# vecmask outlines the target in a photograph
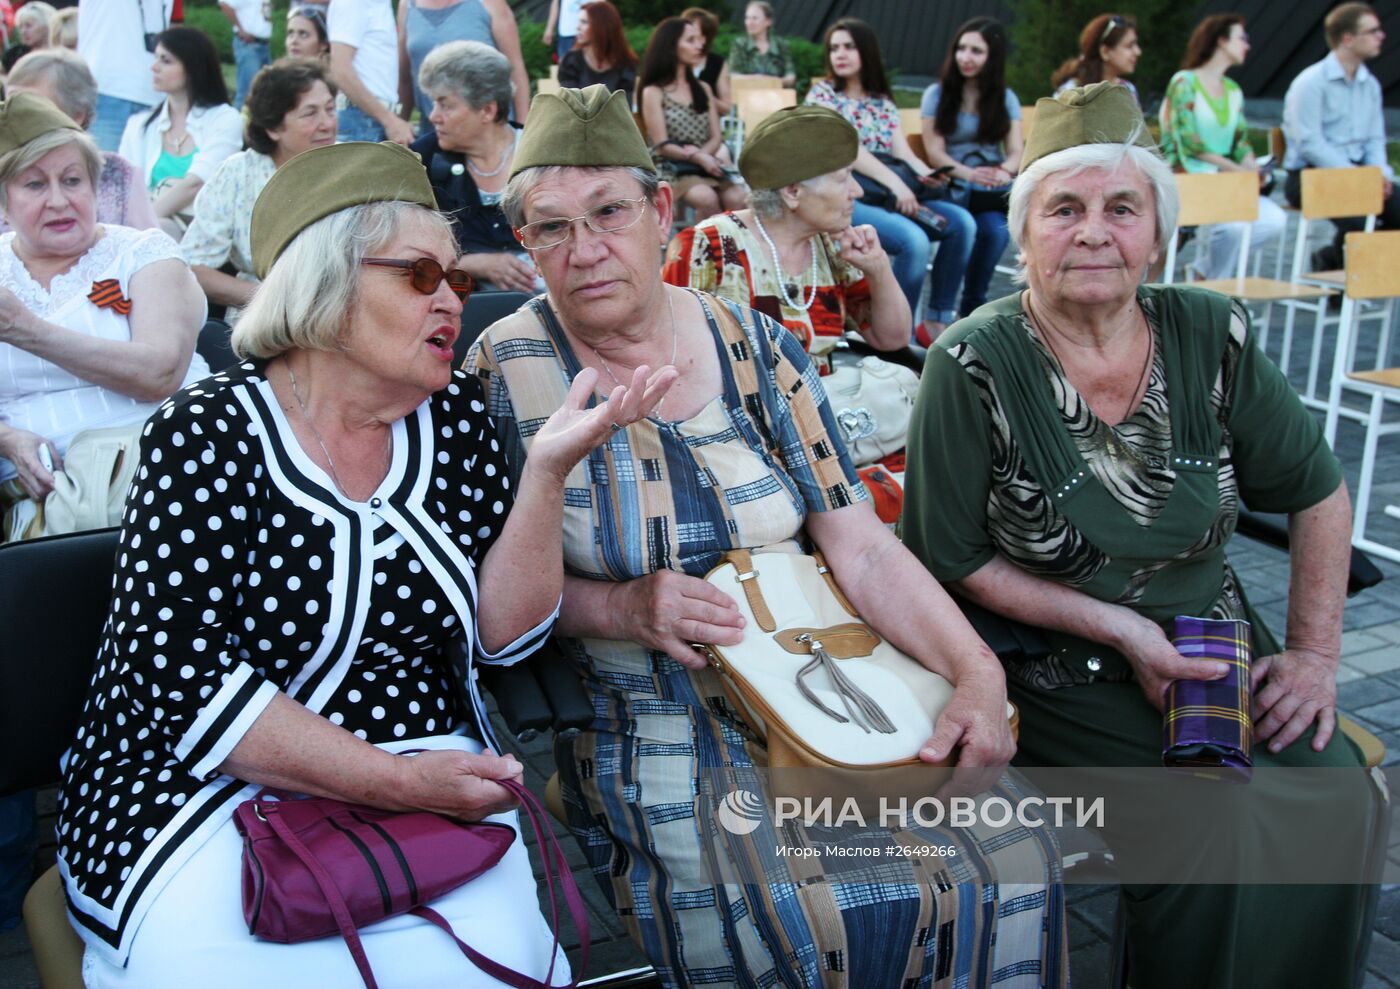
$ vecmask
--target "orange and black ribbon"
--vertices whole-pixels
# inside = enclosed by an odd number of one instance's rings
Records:
[[[117,279],[107,279],[93,282],[92,289],[88,296],[89,300],[101,308],[110,308],[122,315],[129,315],[132,307],[131,300],[127,298],[121,293],[120,284]]]

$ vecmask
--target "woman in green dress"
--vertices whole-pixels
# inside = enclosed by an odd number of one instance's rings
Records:
[[[1160,767],[1164,692],[1174,679],[1212,679],[1215,665],[1183,659],[1162,629],[1176,614],[1252,620],[1255,767],[1360,767],[1357,750],[1334,728],[1350,510],[1338,463],[1283,376],[1258,350],[1245,309],[1223,296],[1185,287],[1143,287],[1142,276],[1175,226],[1176,199],[1170,171],[1149,143],[1131,93],[1107,82],[1042,101],[1011,196],[1010,227],[1021,253],[1027,287],[952,326],[929,354],[909,439],[904,540],[938,578],[992,612],[1044,629],[1055,651],[1047,657],[1007,665],[1009,695],[1021,711],[1018,766]],[[1213,820],[1209,840],[1230,849],[1240,871],[1233,885],[1125,885],[1133,986],[1346,985],[1363,947],[1364,886],[1257,886],[1258,834]],[[1224,554],[1241,498],[1254,509],[1290,515],[1292,579],[1285,649],[1255,616]],[[1362,773],[1338,774],[1331,839],[1364,854],[1371,801]],[[1272,794],[1257,775],[1248,792],[1263,797],[1263,820],[1281,819],[1298,793]],[[1128,807],[1108,832],[1142,834],[1156,822]]]

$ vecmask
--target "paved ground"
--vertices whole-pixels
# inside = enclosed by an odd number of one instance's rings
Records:
[[[1388,580],[1347,602],[1339,694],[1342,709],[1387,743],[1387,765],[1400,765],[1400,566],[1381,563]],[[1114,887],[1075,886],[1069,892],[1071,964],[1075,985],[1084,989],[1107,987],[1117,895]],[[1238,538],[1230,555],[1252,599],[1275,630],[1284,629],[1288,567],[1286,553]],[[592,975],[642,965],[643,961],[625,937],[597,886],[582,871],[582,859],[568,835],[556,827],[581,879],[581,886],[589,906],[593,948]],[[1371,947],[1366,987],[1400,987],[1400,883],[1382,888]],[[1400,504],[1400,436],[1383,445],[1371,520],[1373,537],[1400,547],[1400,520],[1383,515],[1384,504]],[[0,935],[0,989],[31,989],[38,984],[23,927]],[[553,767],[548,742],[539,739],[519,750],[527,767],[527,782],[540,794]],[[1336,447],[1354,490],[1360,457],[1361,429],[1344,423]],[[1306,334],[1294,343],[1294,383],[1300,385]],[[1392,828],[1389,852],[1392,867],[1400,870],[1400,828]],[[576,965],[578,936],[570,930],[566,941]],[[993,287],[993,298],[1011,289],[1001,277]],[[52,792],[41,797],[41,809],[52,813]],[[1393,345],[1389,365],[1395,366],[1400,345]],[[52,846],[40,850],[41,858],[52,859]],[[1281,327],[1282,314],[1276,311],[1272,323]],[[1275,331],[1273,347],[1276,357],[1280,334]],[[1362,360],[1370,358],[1363,344]]]

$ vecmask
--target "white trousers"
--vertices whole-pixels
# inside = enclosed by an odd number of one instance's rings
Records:
[[[1261,196],[1259,200],[1259,216],[1253,224],[1237,223],[1212,225],[1201,232],[1206,238],[1204,254],[1198,264],[1202,277],[1208,280],[1231,278],[1235,276],[1240,248],[1246,227],[1252,226],[1251,249],[1255,251],[1280,238],[1286,223],[1286,212],[1271,199]]]
[[[269,989],[280,987],[351,989],[364,985],[347,947],[339,936],[291,945],[262,941],[249,934],[242,912],[240,883],[242,840],[230,818],[169,882],[148,912],[136,934],[127,968],[116,967],[90,950],[83,955],[83,979],[90,989]],[[541,981],[547,974],[552,935],[539,910],[531,864],[520,836],[494,868],[430,904],[450,922],[458,937],[489,958]],[[360,934],[380,989],[439,989],[443,987],[498,987],[504,985],[475,968],[446,933],[416,915],[404,914],[361,929]],[[407,747],[482,749],[481,743],[469,738],[441,736],[419,741]],[[560,949],[551,982],[562,986],[569,982],[569,964]],[[486,818],[520,830],[515,811]]]

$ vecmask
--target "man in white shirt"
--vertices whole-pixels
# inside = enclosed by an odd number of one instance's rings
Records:
[[[1345,3],[1331,11],[1324,22],[1330,54],[1302,71],[1290,85],[1284,100],[1283,127],[1287,143],[1285,195],[1292,206],[1301,205],[1301,169],[1359,166],[1377,166],[1383,171],[1385,203],[1376,225],[1400,230],[1400,198],[1388,160],[1380,84],[1364,63],[1380,55],[1385,38],[1378,15],[1368,3]],[[1363,229],[1364,218],[1347,218],[1334,221],[1338,230],[1333,253],[1316,259],[1315,265],[1331,269],[1342,267],[1341,249],[1345,232]]]
[[[236,70],[236,93],[233,104],[237,109],[242,107],[253,78],[259,70],[270,62],[269,40],[272,28],[270,17],[270,0],[220,0],[219,7],[233,26],[233,51]]]
[[[116,152],[127,120],[133,113],[149,110],[160,99],[153,87],[151,69],[155,36],[170,26],[173,0],[79,0],[78,28],[79,34],[78,51],[90,68],[98,84],[96,117],[89,131],[101,150]]]
[[[337,99],[339,141],[389,141],[407,145],[417,137],[411,125],[399,116],[398,87],[398,42],[394,11],[389,0],[330,0],[327,16],[328,33],[331,44],[331,73],[341,92]]]

